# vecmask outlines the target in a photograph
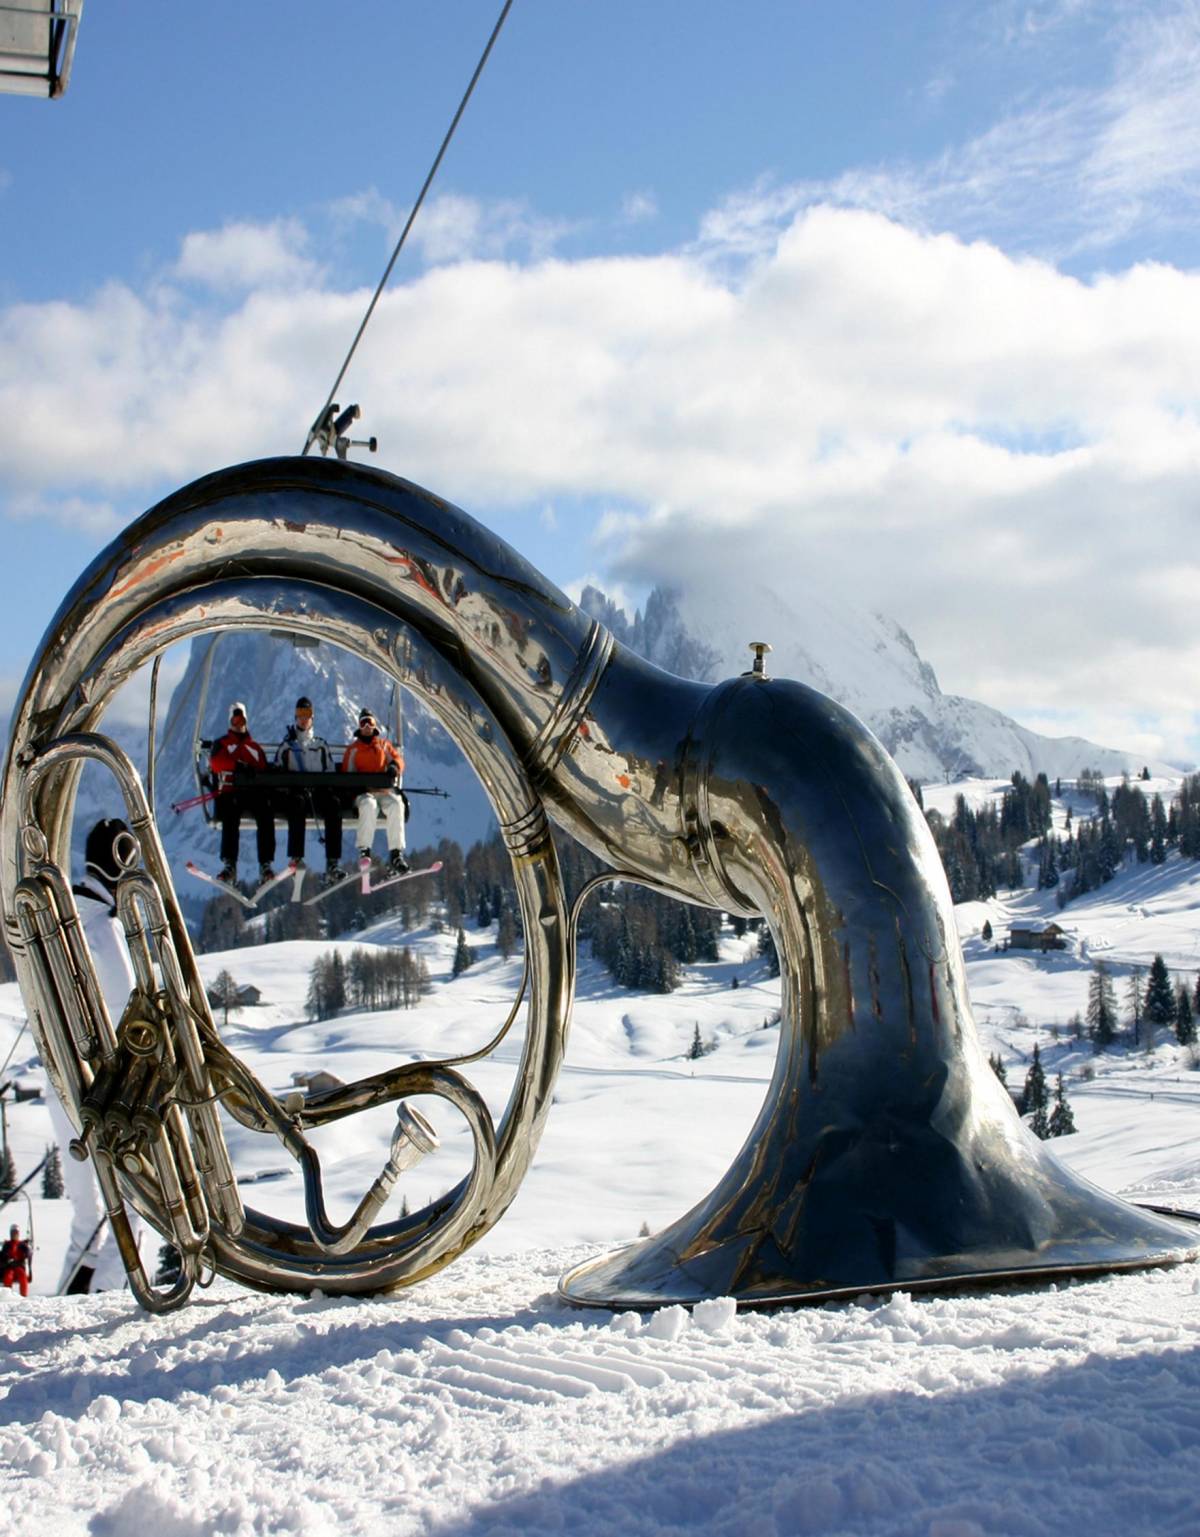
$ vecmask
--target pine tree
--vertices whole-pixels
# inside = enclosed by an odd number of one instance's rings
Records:
[[[768,974],[771,978],[780,975],[779,959],[773,934],[765,923],[759,934],[759,953],[767,962]]]
[[[1105,815],[1101,817],[1099,848],[1098,852],[1101,883],[1107,883],[1112,880],[1121,863],[1121,851],[1113,823],[1109,816]]]
[[[991,942],[993,938],[993,931],[989,920],[985,919],[981,932],[981,939],[985,942]]]
[[[496,943],[499,954],[505,959],[509,958],[517,948],[518,934],[516,919],[510,904],[506,903],[502,906],[498,919]]]
[[[1112,982],[1106,965],[1102,962],[1095,962],[1090,982],[1086,1016],[1097,1051],[1104,1050],[1115,1038],[1117,1023],[1117,1015]]]
[[[1183,1045],[1192,1045],[1196,1040],[1196,1027],[1189,993],[1185,985],[1181,984],[1178,989],[1175,1022],[1176,1036],[1179,1043]]]
[[[0,1155],[0,1198],[11,1195],[17,1184],[17,1174],[15,1161],[10,1147],[6,1145]]]
[[[177,1281],[182,1273],[181,1256],[178,1250],[171,1242],[164,1240],[159,1249],[158,1266],[155,1276],[155,1285],[159,1287],[169,1287]]]
[[[1074,1134],[1077,1130],[1071,1109],[1067,1101],[1063,1079],[1061,1073],[1057,1075],[1053,1109],[1049,1118],[1047,1134],[1052,1138]]]
[[[1151,803],[1151,819],[1150,862],[1159,866],[1166,861],[1168,824],[1161,797],[1155,793]]]
[[[694,1033],[692,1041],[687,1054],[688,1059],[695,1060],[705,1056],[705,1049],[700,1035],[698,1021],[694,1027]]]
[[[309,1019],[331,1019],[347,1003],[347,967],[337,950],[328,950],[321,956],[317,956],[309,973],[309,989],[306,1000]],[[362,1008],[376,1007],[371,1002],[367,1002],[361,976],[356,976],[353,991],[356,1003]]]
[[[214,897],[204,905],[196,948],[202,954],[237,948],[246,943],[246,911],[234,898],[224,895]]]
[[[1044,1072],[1041,1062],[1039,1045],[1035,1044],[1033,1055],[1024,1083],[1019,1108],[1022,1115],[1041,1115],[1044,1121],[1048,1102],[1048,1097]]]
[[[989,1064],[1001,1084],[1007,1086],[1007,1076],[1005,1067],[1003,1061],[998,1052],[989,1056]]]
[[[42,1187],[42,1198],[49,1200],[63,1199],[65,1192],[63,1174],[59,1150],[57,1144],[50,1144],[47,1149],[46,1160],[43,1168]]]
[[[1168,971],[1162,956],[1156,953],[1150,966],[1144,999],[1143,1016],[1149,1025],[1159,1027],[1174,1023],[1176,1012],[1176,999]]]
[[[1137,966],[1132,968],[1127,989],[1126,998],[1129,1011],[1129,1022],[1132,1027],[1135,1045],[1140,1043],[1141,1028],[1144,999],[1142,981],[1142,969]]]
[[[1050,835],[1040,840],[1038,847],[1038,876],[1037,883],[1038,889],[1052,889],[1059,884],[1059,872],[1056,854],[1056,840]]]
[[[467,941],[464,929],[460,926],[457,933],[457,941],[452,966],[452,976],[456,978],[469,968],[473,959],[471,949]]]

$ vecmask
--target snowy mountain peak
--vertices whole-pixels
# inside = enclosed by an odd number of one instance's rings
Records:
[[[712,681],[746,671],[751,640],[768,640],[773,648],[769,672],[809,683],[849,708],[873,730],[909,777],[929,782],[952,776],[1007,777],[1013,772],[1073,778],[1088,767],[1110,776],[1142,768],[1132,755],[1074,737],[1050,738],[1031,731],[997,710],[976,701],[942,693],[933,667],[921,657],[911,636],[890,616],[865,611],[813,584],[786,597],[760,581],[734,611],[719,583],[710,592],[694,586],[683,592],[657,586],[632,618],[592,585],[582,591],[580,606],[607,626],[622,643],[659,666],[698,681]],[[752,612],[755,634],[748,633],[742,615]]]

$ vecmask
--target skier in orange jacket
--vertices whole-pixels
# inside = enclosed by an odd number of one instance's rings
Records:
[[[389,852],[388,870],[390,874],[405,874],[409,867],[404,855],[405,843],[405,820],[403,803],[399,792],[404,766],[403,756],[381,731],[372,712],[365,708],[360,714],[358,728],[343,757],[342,770],[358,772],[392,772],[394,780],[393,787],[374,791],[366,791],[357,797],[356,808],[358,813],[357,840],[360,858],[370,858],[379,812],[383,813]]]

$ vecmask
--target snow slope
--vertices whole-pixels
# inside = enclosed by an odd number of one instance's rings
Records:
[[[907,1296],[738,1316],[727,1300],[640,1316],[569,1310],[553,1294],[558,1274],[586,1256],[667,1222],[712,1187],[751,1126],[770,1077],[778,1031],[768,1025],[779,994],[745,941],[725,936],[720,962],[689,968],[684,986],[666,998],[628,994],[585,958],[567,1061],[536,1162],[510,1212],[477,1248],[440,1275],[387,1301],[258,1297],[219,1281],[179,1315],[143,1317],[126,1293],[79,1299],[50,1297],[65,1237],[65,1203],[33,1200],[40,1260],[33,1299],[0,1291],[0,1501],[15,1537],[258,1534],[692,1533],[764,1537],[820,1532],[846,1537],[1193,1536],[1200,1483],[1200,1266],[958,1296]],[[1200,868],[1173,857],[1156,871],[1135,867],[1062,913],[1033,892],[958,909],[971,992],[986,1050],[1000,1051],[1015,1086],[1037,1041],[1050,1077],[1063,1072],[1080,1131],[1053,1149],[1092,1180],[1138,1198],[1200,1209],[1200,1071],[1173,1041],[1095,1056],[1067,1024],[1085,1006],[1091,955],[1111,961],[1120,1000],[1128,968],[1160,951],[1181,977],[1200,966]],[[347,1079],[411,1054],[441,1053],[483,1040],[502,1016],[518,970],[496,954],[492,930],[468,932],[477,964],[451,979],[452,935],[382,926],[339,944],[408,942],[426,957],[436,989],[417,1011],[306,1021],[302,1004],[312,957],[330,946],[306,941],[201,958],[206,978],[224,966],[263,989],[264,1004],[230,1019],[229,1037],[274,1088],[318,1064]],[[322,1149],[339,1218],[377,1171],[389,1118],[344,1126]],[[1071,948],[1047,957],[996,953],[978,934],[1042,913],[1071,927]],[[438,1109],[446,1149],[407,1177],[410,1199],[423,1202],[462,1169],[465,1137]],[[36,1081],[17,989],[0,987],[0,1060]],[[17,1163],[30,1168],[49,1135],[45,1107],[30,1102],[9,1111]],[[510,1090],[519,1041],[467,1070],[497,1114]],[[269,1140],[238,1133],[232,1143],[240,1172],[269,1174],[287,1165]],[[289,1171],[246,1192],[270,1211],[299,1215],[299,1181]],[[694,1063],[685,1055],[695,1027],[716,1049]],[[967,785],[974,801],[997,787]]]
[[[397,1301],[361,1303],[239,1295],[220,1284],[189,1312],[161,1322],[139,1315],[124,1296],[0,1305],[8,1346],[0,1365],[0,1476],[12,1537],[198,1537],[202,1534],[522,1534],[710,1534],[714,1537],[995,1537],[1122,1533],[1124,1537],[1194,1537],[1200,1461],[1200,1314],[1195,1267],[1002,1295],[872,1301],[813,1310],[739,1316],[722,1302],[640,1316],[574,1313],[551,1296],[555,1273],[577,1253],[552,1250],[501,1259],[470,1258]]]

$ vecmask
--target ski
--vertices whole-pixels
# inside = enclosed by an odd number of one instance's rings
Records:
[[[342,879],[331,884],[322,885],[316,893],[309,897],[302,899],[301,905],[312,905],[319,902],[333,893],[345,888],[350,879],[347,873]]]
[[[368,885],[364,887],[366,894],[371,894],[387,888],[395,884],[421,876],[438,873],[443,867],[442,861],[436,861],[429,866],[416,870],[410,870],[405,873],[391,876],[373,885]],[[370,873],[369,868],[365,875],[365,879],[369,882]]]
[[[416,870],[411,870],[403,874],[390,877],[374,885],[369,885],[370,875],[369,867],[362,877],[364,884],[360,888],[363,894],[371,894],[403,881],[439,872],[443,867],[442,861],[437,861],[429,866]],[[303,905],[311,905],[320,901],[337,891],[344,889],[350,877],[325,887],[313,896],[305,899]]]
[[[223,893],[231,897],[249,910],[254,910],[263,896],[277,885],[288,879],[299,879],[302,884],[304,867],[288,864],[284,869],[269,880],[262,883],[248,896],[244,894],[235,886],[221,880],[196,866],[192,861],[187,861],[186,866],[188,873],[213,886]]]

